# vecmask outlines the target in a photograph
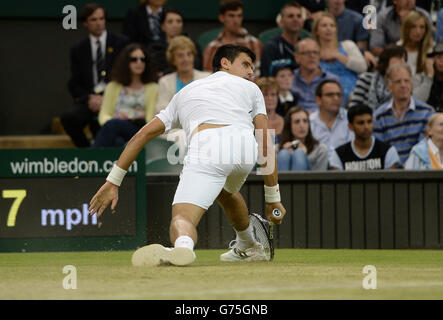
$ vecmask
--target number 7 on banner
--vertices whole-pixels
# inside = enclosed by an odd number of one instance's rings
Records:
[[[13,227],[15,226],[16,218],[19,208],[23,200],[26,196],[27,194],[26,190],[3,190],[2,195],[3,198],[15,198],[15,199],[10,209],[8,214],[7,225],[9,227]]]

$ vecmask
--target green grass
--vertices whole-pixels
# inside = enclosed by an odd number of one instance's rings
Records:
[[[443,252],[432,250],[368,250],[278,249],[274,262],[233,263],[219,262],[219,255],[224,250],[197,250],[197,261],[189,267],[132,267],[130,262],[132,251],[40,253],[0,253],[0,299],[178,299],[182,300],[215,299],[316,299],[443,299]],[[366,290],[362,288],[362,281],[365,276],[362,272],[365,265],[374,265],[377,270],[377,290]],[[65,290],[62,284],[65,276],[62,268],[66,265],[74,265],[77,271],[77,290]]]

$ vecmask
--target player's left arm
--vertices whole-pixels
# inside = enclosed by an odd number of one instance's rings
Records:
[[[157,117],[153,117],[155,118],[139,130],[131,139],[120,156],[116,164],[108,176],[106,181],[93,197],[90,202],[89,210],[91,215],[97,212],[97,218],[101,215],[108,205],[111,204],[111,209],[114,210],[118,201],[118,188],[129,167],[135,160],[146,143],[163,133],[165,130],[165,124]]]
[[[257,139],[260,163],[262,168],[266,168],[263,171],[266,207],[266,216],[268,220],[273,222],[276,224],[281,224],[283,216],[287,213],[281,202],[278,181],[278,173],[276,157],[273,141],[270,137],[268,130],[268,120],[266,115],[262,114],[257,114],[253,120],[254,126],[256,130],[260,130],[262,134],[259,134]],[[272,212],[276,209],[280,210],[281,215],[279,217],[275,217]]]

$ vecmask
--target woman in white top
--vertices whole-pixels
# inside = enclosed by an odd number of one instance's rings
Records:
[[[406,169],[420,170],[425,169],[443,169],[443,113],[439,112],[432,115],[428,120],[426,134],[426,138],[413,147],[407,160],[405,166]]]
[[[335,18],[331,13],[324,12],[316,19],[313,26],[312,35],[319,45],[320,49],[320,65],[324,71],[328,71],[338,76],[342,87],[344,96],[343,103],[346,104],[350,95],[355,88],[359,73],[367,71],[367,65],[365,59],[357,45],[351,40],[347,40],[338,42],[337,27]]]
[[[431,34],[431,29],[427,17],[421,12],[413,10],[405,17],[402,23],[401,30],[401,38],[396,44],[403,46],[407,52],[407,63],[411,68],[413,80],[413,87],[426,87],[425,91],[422,90],[422,94],[416,98],[423,101],[427,101],[428,99],[434,75],[433,59],[427,57],[427,54],[432,52],[434,44]]]
[[[176,93],[185,86],[195,80],[203,78],[209,75],[210,73],[197,70],[194,67],[194,61],[196,54],[196,48],[192,40],[185,36],[176,36],[170,42],[166,53],[167,63],[176,71],[160,78],[159,83],[159,87],[158,100],[156,106],[156,114],[166,107]]]

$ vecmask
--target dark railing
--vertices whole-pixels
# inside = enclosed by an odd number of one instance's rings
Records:
[[[443,171],[412,171],[395,170],[371,172],[318,172],[278,173],[282,200],[287,210],[284,223],[276,229],[276,246],[282,248],[340,248],[373,249],[443,248]],[[170,243],[168,234],[172,200],[179,180],[178,175],[150,174],[146,176],[147,184],[147,201],[148,243],[159,242],[165,244]],[[202,219],[198,227],[199,237],[197,248],[226,248],[230,240],[234,239],[234,232],[219,205],[215,202]],[[251,212],[264,214],[265,208],[262,177],[251,173],[241,191]]]

